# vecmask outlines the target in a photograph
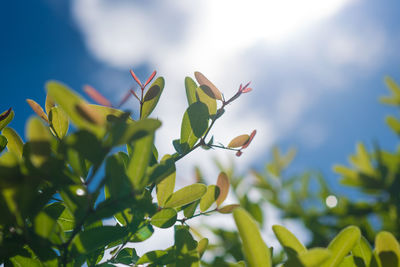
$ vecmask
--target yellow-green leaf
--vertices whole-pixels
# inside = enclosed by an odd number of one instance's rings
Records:
[[[297,237],[284,227],[279,225],[273,225],[272,228],[275,235],[280,243],[284,249],[289,258],[294,257],[298,256],[297,255],[307,251],[307,250],[304,246],[297,238]]]
[[[31,156],[32,163],[36,166],[40,166],[47,159],[50,154],[51,150],[50,149],[50,145],[51,135],[47,127],[43,125],[43,123],[36,117],[32,117],[28,122],[26,129],[27,129],[26,136],[29,141],[29,145]]]
[[[4,128],[11,122],[14,117],[14,112],[11,108],[7,110],[0,114],[0,131]]]
[[[51,126],[54,130],[56,134],[57,137],[61,139],[67,134],[69,126],[69,122],[67,114],[59,107],[53,107],[50,109],[49,118],[49,122]]]
[[[200,202],[200,211],[203,212],[207,210],[217,199],[220,193],[220,188],[215,185],[209,185],[205,194],[201,199]]]
[[[327,260],[328,260],[331,255],[331,252],[327,249],[319,248],[316,248],[305,251],[301,253],[295,257],[290,259],[284,265],[284,267],[319,267]]]
[[[0,134],[0,153],[4,150],[7,145],[8,142],[6,137]]]
[[[207,79],[203,74],[197,71],[194,74],[196,79],[200,86],[201,85],[205,85],[209,87],[212,91],[216,99],[221,100],[222,100],[222,96],[221,93],[214,84]]]
[[[236,208],[233,213],[234,219],[238,229],[240,237],[243,243],[242,248],[249,267],[271,267],[271,259],[270,250],[264,242],[262,238],[256,222],[254,220],[245,210],[241,208]]]
[[[157,193],[157,197],[158,205],[162,207],[164,206],[165,202],[172,193],[173,193],[175,185],[176,173],[175,171],[167,177],[163,179],[160,183],[157,184],[156,189]],[[162,158],[165,159],[165,156]]]
[[[238,136],[231,140],[229,144],[228,143],[228,147],[233,148],[241,147],[247,143],[250,137],[249,135],[245,134]]]
[[[209,87],[205,85],[202,85],[196,89],[196,93],[198,100],[199,101],[207,105],[209,114],[211,116],[215,115],[217,111],[217,106],[216,99],[213,93]]]
[[[171,208],[180,207],[184,205],[188,204],[198,199],[199,199],[206,193],[207,189],[206,185],[196,183],[198,184],[193,184],[180,189],[171,195],[166,202],[164,206],[166,208]]]
[[[45,103],[45,110],[47,114],[48,116],[52,107],[55,107],[55,103],[51,96],[47,93]]]
[[[197,102],[190,105],[186,111],[183,117],[181,128],[181,134],[180,143],[184,145],[189,149],[193,147],[199,138],[201,138],[206,131],[208,127],[209,116],[208,109],[207,105],[201,102]]]
[[[152,84],[144,96],[142,108],[141,119],[146,118],[149,116],[156,106],[158,102],[165,85],[164,78],[162,77],[158,77]]]
[[[7,147],[8,151],[12,152],[20,158],[22,158],[23,148],[23,144],[22,140],[15,130],[14,130],[11,128],[7,127],[3,129],[2,134],[6,137],[8,142]]]
[[[344,229],[332,240],[328,246],[328,249],[331,251],[332,255],[328,260],[324,262],[323,267],[334,267],[338,265],[349,252],[350,252],[360,239],[361,235],[359,228],[355,226],[349,226]]]
[[[202,238],[198,243],[197,250],[199,254],[200,258],[201,258],[207,248],[209,242],[207,238]]]
[[[364,262],[365,266],[368,266],[371,261],[372,255],[372,249],[370,245],[366,239],[362,235],[360,239],[357,243],[353,248],[351,252],[352,252],[352,254],[357,260],[361,260]]]
[[[185,80],[185,86],[186,94],[189,106],[197,101],[196,92],[197,85],[192,78],[188,77],[186,77]]]
[[[221,172],[218,177],[217,182],[217,186],[219,187],[220,191],[219,195],[216,201],[217,207],[219,207],[225,200],[228,194],[230,185],[229,179],[225,172]]]
[[[380,231],[382,232],[379,232],[375,239],[375,249],[381,262],[382,266],[394,266],[392,267],[400,266],[400,246],[398,242],[394,236],[389,232],[385,231]]]
[[[128,164],[127,169],[127,174],[131,182],[134,189],[138,191],[142,190],[146,186],[147,186],[149,181],[148,176],[145,175],[150,159],[152,153],[152,149],[154,138],[154,134],[150,134],[138,140],[133,143],[133,148],[134,148],[132,156]]]

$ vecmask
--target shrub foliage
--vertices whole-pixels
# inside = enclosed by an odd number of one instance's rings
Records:
[[[239,88],[235,95],[228,99],[201,73],[195,72],[196,82],[188,76],[184,81],[188,105],[182,119],[180,137],[172,141],[175,153],[160,156],[154,143],[155,135],[162,122],[150,117],[163,92],[165,81],[154,72],[143,83],[132,70],[131,75],[138,85],[138,90],[130,90],[118,104],[114,105],[91,86],[86,86],[84,92],[98,104],[91,104],[66,86],[56,81],[46,83],[47,94],[44,109],[34,100],[26,100],[37,115],[29,119],[26,125],[26,142],[8,125],[15,115],[11,108],[0,114],[0,262],[8,266],[112,266],[116,264],[160,266],[198,266],[203,265],[226,266],[271,266],[279,263],[285,266],[400,266],[400,255],[398,210],[400,206],[398,194],[399,152],[391,153],[376,148],[371,154],[363,145],[358,145],[357,154],[350,157],[351,167],[334,167],[342,175],[344,184],[354,186],[377,198],[375,205],[363,205],[352,200],[343,200],[337,208],[314,210],[301,203],[312,196],[307,188],[311,175],[305,174],[302,179],[281,179],[282,172],[293,158],[293,152],[283,156],[276,150],[274,160],[266,166],[266,174],[252,172],[257,181],[255,185],[262,193],[263,199],[281,209],[286,217],[300,218],[314,234],[309,250],[286,227],[275,225],[273,231],[284,249],[280,258],[273,257],[274,251],[264,242],[259,229],[263,221],[263,212],[258,203],[253,202],[245,195],[240,195],[237,189],[243,179],[234,175],[231,170],[221,171],[215,185],[207,185],[201,181],[179,189],[175,188],[176,162],[198,148],[233,150],[239,157],[253,140],[256,132],[240,135],[225,145],[215,142],[211,134],[212,127],[232,102],[251,90],[249,83]],[[197,238],[189,224],[191,219],[217,212],[223,214],[233,213],[238,232],[213,229],[225,245],[225,254],[209,262],[202,261],[203,252],[212,249],[207,238]],[[140,256],[130,244],[143,242],[153,234],[155,228],[174,228],[174,245],[163,250],[150,251]],[[135,119],[121,107],[131,95],[140,103],[139,117]],[[400,105],[400,88],[391,80],[387,80],[393,96],[383,100],[390,104]],[[374,228],[368,220],[368,214],[374,214],[380,218],[386,231]],[[320,182],[319,198],[324,199],[331,193],[321,177],[316,179]],[[239,204],[224,204],[230,188],[237,198]],[[386,122],[398,134],[400,122],[392,116]],[[335,227],[318,219],[324,216],[332,216]],[[290,189],[299,180],[303,185],[300,191]],[[281,198],[284,189],[290,193],[289,201]],[[374,249],[369,245],[374,240]]]

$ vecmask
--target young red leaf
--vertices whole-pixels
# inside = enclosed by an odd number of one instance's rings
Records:
[[[142,87],[142,83],[141,82],[138,78],[133,71],[134,70],[130,70],[130,73],[134,79],[139,85],[141,87]]]
[[[223,214],[227,214],[232,212],[235,209],[241,206],[238,204],[231,204],[220,208],[218,208],[218,212]]]
[[[232,148],[241,147],[247,143],[250,137],[249,135],[245,134],[243,135],[238,136],[231,140],[229,144],[228,145],[229,148]]]
[[[247,87],[249,88],[244,88],[246,89],[242,90],[242,93],[247,93],[253,90],[251,89],[253,88]]]
[[[244,93],[246,92],[244,91],[249,92],[245,90],[247,90],[249,85],[250,85],[251,82],[248,82],[244,87],[240,86],[239,91],[243,93]]]
[[[256,129],[255,131],[254,129],[250,136],[248,141],[242,146],[242,149],[247,148],[252,141],[256,133]]]
[[[144,85],[145,88],[152,80],[156,74],[156,73],[155,69],[153,72],[147,80]]]
[[[227,196],[229,191],[230,184],[229,179],[226,173],[222,172],[221,172],[218,177],[217,182],[217,186],[219,187],[220,191],[220,193],[216,201],[217,207],[218,207],[223,203]]]
[[[196,79],[199,84],[200,85],[204,85],[210,88],[214,95],[216,99],[223,101],[222,100],[222,95],[221,93],[213,83],[206,78],[203,74],[199,72],[195,72],[194,74]]]
[[[133,89],[130,89],[130,92],[133,96],[134,94],[134,96],[140,103],[140,99],[139,98]]]
[[[41,118],[48,123],[49,123],[48,118],[41,106],[33,100],[29,99],[26,99],[27,102],[36,114]]]
[[[240,150],[236,152],[236,156],[239,157],[241,156],[243,152],[241,152]]]
[[[85,93],[93,100],[99,104],[105,106],[111,107],[112,106],[109,100],[107,99],[102,95],[95,89],[89,85],[85,85],[84,88]]]

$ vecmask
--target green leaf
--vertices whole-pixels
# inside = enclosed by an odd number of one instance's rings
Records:
[[[208,246],[209,242],[207,238],[202,238],[198,243],[197,250],[199,254],[200,257],[200,259],[206,250]]]
[[[163,207],[165,203],[165,202],[172,193],[173,193],[175,185],[176,173],[175,171],[169,175],[160,182],[159,182],[156,187],[158,206]],[[165,157],[164,155],[163,160]]]
[[[219,187],[220,191],[220,193],[216,201],[218,207],[224,202],[228,194],[230,185],[229,179],[225,172],[221,172],[218,177],[217,182],[217,186]]]
[[[135,122],[128,120],[127,122],[120,118],[112,117],[108,118],[113,118],[112,121],[113,124],[110,130],[110,138],[109,142],[111,146],[114,146],[128,144],[143,137],[147,135],[153,134],[161,125],[160,121],[156,119],[143,119],[139,121]]]
[[[97,227],[88,229],[83,231],[76,235],[72,242],[72,254],[77,255],[78,253],[87,254],[96,250],[104,247],[108,244],[112,242],[120,239],[126,236],[128,233],[127,229],[122,227],[108,226]]]
[[[133,248],[125,248],[119,252],[116,258],[116,262],[128,265],[131,265],[132,263],[136,263],[138,256],[137,258],[136,250]]]
[[[351,251],[355,262],[356,261],[358,262],[362,261],[364,262],[364,266],[369,266],[370,261],[371,263],[372,253],[372,249],[370,245],[366,239],[365,239],[362,235],[360,239],[357,243],[353,248],[352,251]]]
[[[182,207],[184,215],[187,218],[191,218],[194,214],[200,202],[200,200],[197,200],[193,202]]]
[[[156,106],[158,102],[165,85],[164,78],[162,77],[158,77],[152,84],[144,96],[142,108],[141,119],[146,118],[149,116]]]
[[[146,224],[138,229],[132,237],[130,241],[133,242],[142,242],[147,239],[151,237],[154,231],[154,229],[151,224]]]
[[[207,105],[209,114],[211,116],[215,115],[217,111],[217,106],[216,99],[213,93],[210,88],[204,85],[202,85],[196,89],[196,93],[198,100],[199,101]]]
[[[4,150],[7,145],[8,142],[6,137],[0,134],[0,153]]]
[[[332,240],[328,246],[328,249],[332,252],[332,256],[321,266],[326,267],[333,267],[338,265],[344,258],[353,248],[357,243],[360,239],[361,235],[359,228],[355,226],[349,226],[344,229]]]
[[[53,107],[50,109],[49,118],[49,122],[51,127],[53,128],[55,132],[57,137],[61,139],[67,134],[69,126],[69,122],[67,114],[59,107]]]
[[[215,185],[209,185],[207,188],[206,194],[201,198],[200,203],[200,211],[203,212],[207,210],[217,199],[220,193],[220,188]]]
[[[3,129],[13,120],[14,116],[14,112],[11,108],[7,110],[0,114],[0,132]]]
[[[62,213],[61,214],[58,218],[57,221],[60,225],[64,232],[65,231],[71,231],[74,229],[75,225],[75,221],[74,217],[69,210],[70,209],[64,208]]]
[[[193,79],[189,77],[186,77],[185,80],[185,86],[186,94],[189,106],[194,103],[197,102],[196,91],[197,85]]]
[[[331,256],[331,252],[327,249],[319,248],[315,248],[307,251],[304,251],[288,260],[284,265],[284,267],[318,267],[326,261]]]
[[[22,255],[17,255],[9,259],[13,265],[14,266],[21,266],[38,267],[42,267],[43,265],[40,260],[36,258],[26,257]]]
[[[161,182],[168,177],[174,173],[175,173],[176,169],[175,165],[175,161],[170,155],[166,155],[161,161],[161,162],[152,166],[148,168],[147,174],[149,182],[157,184]]]
[[[15,130],[14,130],[11,128],[7,127],[3,129],[2,134],[6,137],[8,142],[7,147],[8,151],[12,152],[20,158],[22,158],[23,148],[23,144],[22,140]]]
[[[127,174],[130,179],[132,185],[134,190],[141,191],[144,187],[148,185],[149,181],[148,177],[145,176],[147,167],[149,166],[150,157],[152,154],[152,148],[154,139],[154,135],[150,134],[138,140],[133,143],[134,149],[132,156],[128,164],[127,169]]]
[[[272,228],[278,240],[284,249],[289,258],[294,257],[295,257],[299,254],[307,251],[307,250],[304,246],[297,238],[295,238],[297,237],[284,227],[279,225],[273,225]]]
[[[197,249],[198,244],[193,238],[189,231],[189,228],[186,226],[175,226],[175,237],[176,259],[176,266],[199,267],[200,265],[199,261],[200,259]]]
[[[382,232],[379,232],[375,239],[375,249],[382,265],[383,266],[400,266],[400,246],[398,242],[394,236],[389,232],[385,231],[380,231]]]
[[[339,267],[358,267],[354,261],[354,259],[353,255],[349,255],[345,257],[338,266]]]
[[[180,143],[184,145],[187,144],[188,148],[192,148],[194,146],[198,139],[202,137],[208,127],[209,114],[207,105],[201,102],[197,102],[190,105],[186,111],[183,117],[181,128],[181,134]]]
[[[137,264],[154,263],[156,266],[159,265],[165,266],[163,265],[171,263],[176,260],[175,259],[174,250],[170,248],[166,250],[160,250],[150,251],[144,254],[136,263]],[[153,265],[148,265],[151,266]]]
[[[117,153],[107,158],[106,163],[105,171],[106,175],[106,185],[109,191],[111,197],[122,197],[130,193],[132,190],[131,184],[127,175],[126,176],[124,160],[122,154]]]
[[[33,221],[35,233],[41,237],[46,238],[50,237],[50,236],[55,230],[56,225],[56,221],[44,211],[41,211],[34,219],[34,221]]]
[[[177,219],[177,213],[175,210],[175,209],[170,208],[166,208],[161,210],[155,214],[153,216],[151,219],[151,224],[157,227],[162,228],[168,228],[174,225]]]
[[[165,203],[164,207],[167,208],[171,208],[180,207],[187,204],[199,199],[206,193],[207,189],[206,185],[196,183],[198,184],[193,184],[185,187],[177,191],[171,195]]]
[[[236,208],[233,213],[234,219],[236,224],[243,244],[242,248],[246,258],[249,267],[271,267],[271,259],[270,250],[264,242],[262,238],[256,222],[254,220],[245,210],[241,208]]]
[[[37,167],[41,166],[45,162],[49,156],[51,152],[50,143],[51,135],[47,127],[44,126],[40,119],[36,117],[32,117],[28,122],[27,127],[27,132],[26,134],[29,141],[29,149],[31,156],[32,163]]]

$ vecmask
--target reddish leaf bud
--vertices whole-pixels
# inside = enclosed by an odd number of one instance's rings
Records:
[[[236,156],[239,157],[243,154],[242,153],[240,150],[236,152]]]
[[[134,70],[130,70],[130,73],[134,79],[139,85],[141,88],[142,86],[142,84],[138,78],[133,71]]]
[[[92,87],[88,85],[85,85],[84,88],[85,93],[93,100],[99,104],[105,106],[111,107],[112,106],[109,100],[107,99],[96,90]]]
[[[147,80],[144,85],[145,88],[152,80],[156,74],[156,73],[155,69],[153,72]]]

